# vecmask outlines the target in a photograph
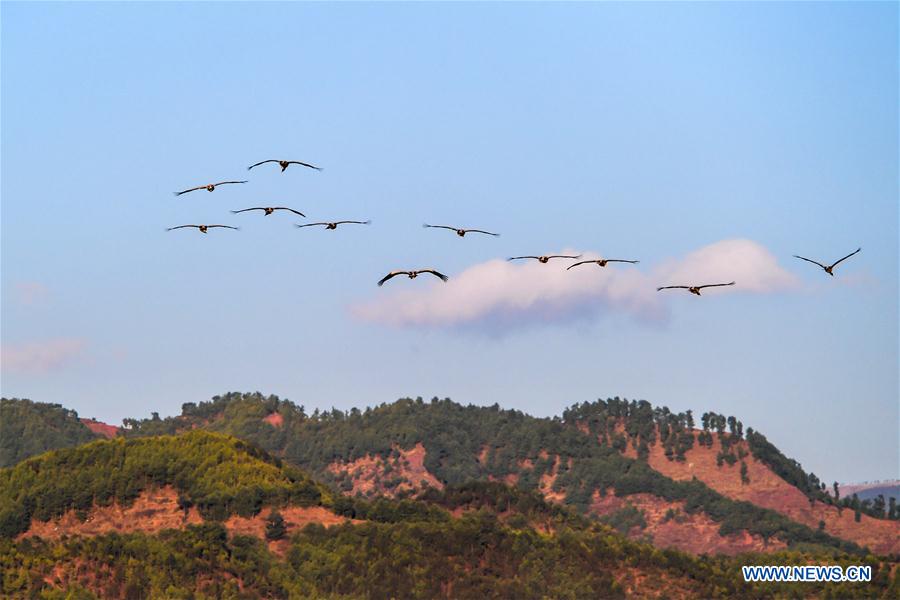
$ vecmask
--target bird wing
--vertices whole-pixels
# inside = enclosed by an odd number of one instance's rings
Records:
[[[689,286],[683,286],[679,285],[681,286],[668,286],[658,287],[656,291],[660,291],[666,289],[689,289]]]
[[[641,261],[635,260],[614,259],[607,259],[607,262],[616,262],[625,263],[636,264],[640,262]]]
[[[338,224],[367,224],[365,225],[371,224],[371,220],[364,221],[346,220],[342,220],[344,221],[339,221],[335,222],[336,226]]]
[[[457,228],[449,226],[423,224],[424,229],[425,228],[441,228],[451,230],[456,232]]]
[[[248,208],[235,211],[230,211],[234,214],[238,214],[244,212],[255,210],[265,210],[265,208],[263,207],[251,207],[253,208]]]
[[[861,251],[861,247],[855,251],[842,258],[831,265],[831,268],[833,268],[843,261]]]
[[[587,260],[583,261],[580,261],[569,266],[567,270],[573,269],[571,268],[584,264],[591,263],[595,263],[598,261],[594,260]]]
[[[294,209],[287,207],[273,207],[274,210],[286,210],[301,216],[305,217],[305,214],[302,213]]]
[[[538,259],[541,257],[535,256],[520,256],[516,257],[511,257],[507,259],[509,261],[521,259]]]
[[[243,184],[248,182],[246,181],[223,181],[211,185],[216,186],[227,184]]]
[[[227,228],[236,230],[240,229],[238,227],[230,226],[219,224],[215,224],[211,225],[208,225],[205,227],[210,228]]]
[[[297,164],[310,168],[317,170],[322,170],[322,168],[313,165],[300,161],[287,161],[289,165],[290,164]]]
[[[548,258],[562,258],[577,259],[582,257],[582,255],[573,256],[563,255],[549,255]]]
[[[317,223],[299,224],[295,224],[296,227],[301,228],[305,227],[323,225],[321,226],[328,225],[328,223],[324,222],[315,222]]]
[[[204,189],[208,186],[204,185],[203,185],[192,188],[179,192],[175,192],[176,197],[177,196],[190,192],[202,189]]]
[[[801,256],[796,255],[792,255],[796,258],[815,264],[823,268],[825,268],[825,266],[818,262]]]
[[[499,234],[477,229],[467,229],[463,231],[466,231],[467,233],[471,232],[480,233],[498,237],[501,235]]]
[[[433,269],[423,269],[418,272],[423,273],[429,273],[434,275],[441,279],[442,281],[446,282],[449,278],[445,275]]]
[[[698,290],[701,289],[711,287],[730,286],[735,285],[736,281],[731,281],[733,282],[725,283],[711,284],[707,284],[699,286],[696,286]]]
[[[382,286],[385,282],[394,277],[398,275],[404,274],[408,274],[408,271],[392,271],[383,278],[378,282],[378,286]]]
[[[265,160],[254,164],[247,168],[250,170],[255,167],[266,163],[275,162],[280,162],[276,159],[268,159],[270,160]]]
[[[179,226],[168,228],[167,227],[167,231],[169,231],[182,228],[190,228],[195,227],[193,228],[198,228],[201,226],[197,225],[181,225],[183,226]]]

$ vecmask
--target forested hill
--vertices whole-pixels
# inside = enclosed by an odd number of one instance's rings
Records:
[[[1,398],[0,403],[0,467],[11,466],[27,458],[52,449],[72,447],[95,439],[99,437],[80,421],[76,412],[55,404],[40,403],[27,400]]]
[[[673,538],[671,545],[697,552],[735,552],[815,543],[851,551],[859,546],[796,522],[772,510],[724,497],[698,480],[676,481],[655,471],[644,461],[626,457],[610,445],[601,445],[577,423],[559,418],[539,419],[515,410],[460,405],[447,399],[429,401],[406,399],[368,409],[307,414],[303,408],[273,396],[228,394],[200,404],[186,403],[179,417],[125,421],[126,436],[154,435],[202,427],[247,439],[305,469],[342,491],[370,495],[381,493],[402,496],[418,492],[426,486],[455,485],[485,479],[510,482],[525,490],[537,490],[582,512],[598,514],[661,513],[645,534]],[[691,528],[703,527],[708,537],[689,535]],[[642,517],[633,518],[638,538]],[[617,504],[614,498],[627,498],[629,504]],[[359,477],[375,480],[360,486]]]
[[[229,434],[248,441],[309,472],[338,492],[372,498],[381,495],[401,498],[418,495],[422,490],[477,481],[499,481],[542,494],[545,498],[609,520],[634,539],[652,539],[659,547],[673,547],[696,553],[768,552],[809,543],[852,551],[865,546],[885,555],[898,553],[899,523],[882,518],[900,516],[893,504],[870,516],[871,505],[843,498],[837,507],[817,478],[786,457],[762,436],[733,418],[706,412],[695,425],[691,412],[678,414],[640,402],[613,399],[571,406],[560,418],[539,419],[515,410],[460,405],[449,400],[405,399],[363,410],[312,412],[276,396],[230,393],[205,402],[184,404],[179,417],[126,419],[120,434],[128,439],[202,429]]]
[[[305,473],[249,443],[224,434],[197,430],[180,434],[96,441],[71,449],[54,450],[0,471],[0,595],[5,598],[284,598],[288,597],[369,598],[699,598],[775,598],[793,594],[894,597],[898,584],[890,561],[810,544],[769,557],[756,555],[699,557],[628,540],[607,525],[547,501],[539,493],[485,481],[427,490],[414,500],[352,498],[330,492]],[[747,584],[740,577],[740,567],[771,561],[781,564],[861,564],[872,566],[872,583]]]

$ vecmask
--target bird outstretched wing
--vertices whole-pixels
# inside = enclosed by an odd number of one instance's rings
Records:
[[[689,289],[690,286],[686,286],[680,285],[678,286],[665,286],[659,287],[658,286],[657,291],[659,291],[667,289]]]
[[[700,289],[711,287],[732,286],[737,282],[733,281],[732,282],[726,283],[708,284],[697,286],[698,291]]]
[[[264,164],[272,162],[278,163],[279,161],[276,159],[271,159],[267,160],[261,161],[252,165],[248,167],[248,171],[255,167]]]
[[[580,265],[591,263],[596,263],[599,261],[595,260],[583,260],[585,261],[580,261],[573,264],[566,268],[569,270]]]
[[[418,272],[421,273],[429,273],[434,275],[441,279],[442,281],[446,282],[449,278],[445,275],[433,269],[423,269]]]
[[[179,192],[175,192],[174,195],[178,196],[194,191],[202,189],[206,189],[207,185],[203,185],[185,190]]]
[[[833,268],[843,261],[861,251],[861,247],[855,251],[840,259],[831,265],[831,268]]]
[[[497,237],[501,236],[500,235],[499,233],[495,233],[477,229],[466,229],[465,232],[470,233],[479,233]]]
[[[305,214],[294,209],[287,207],[282,207],[278,206],[280,207],[272,207],[274,211],[275,210],[286,210],[298,215],[301,216],[305,217]]]
[[[378,282],[378,286],[382,286],[385,282],[398,275],[409,274],[409,271],[392,271],[383,278]]]
[[[806,258],[801,256],[796,255],[792,255],[796,258],[815,264],[819,266],[824,269],[826,266],[814,260]]]
[[[307,167],[312,169],[321,171],[323,169],[319,167],[300,161],[287,161],[288,164],[296,164]]]

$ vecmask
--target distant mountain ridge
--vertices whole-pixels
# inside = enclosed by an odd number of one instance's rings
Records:
[[[188,431],[200,427],[248,440],[306,470],[343,493],[403,497],[419,494],[426,488],[460,484],[474,480],[495,480],[541,493],[546,499],[574,506],[576,510],[616,521],[630,515],[634,525],[626,530],[635,539],[652,538],[658,544],[697,553],[712,552],[774,551],[804,542],[851,548],[842,538],[884,553],[897,553],[898,523],[879,520],[831,506],[819,480],[782,455],[757,432],[743,432],[739,420],[709,413],[703,415],[704,430],[695,430],[690,412],[677,415],[645,403],[614,399],[572,406],[561,418],[541,419],[495,407],[464,407],[447,400],[404,400],[370,409],[306,414],[304,408],[271,395],[231,393],[206,402],[184,404],[181,416],[126,421],[120,434],[128,438]],[[692,472],[687,467],[695,462],[704,468]]]
[[[426,489],[416,500],[353,498],[334,493],[309,475],[250,443],[225,434],[198,429],[177,434],[105,439],[70,448],[50,451],[0,471],[0,580],[4,597],[141,598],[149,597],[282,598],[291,597],[370,598],[678,598],[774,598],[799,593],[818,597],[826,592],[847,598],[870,592],[889,598],[898,583],[889,576],[896,563],[811,544],[773,558],[780,564],[804,564],[827,559],[829,564],[865,564],[873,567],[872,583],[747,584],[740,578],[740,566],[768,560],[760,555],[699,557],[629,541],[614,531],[631,528],[635,510],[624,511],[604,525],[544,499],[540,493],[484,481]]]

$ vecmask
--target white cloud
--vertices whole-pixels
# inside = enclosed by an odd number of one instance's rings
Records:
[[[82,339],[62,338],[19,344],[5,344],[0,347],[0,364],[3,370],[14,373],[31,374],[42,374],[61,369],[79,358],[83,353],[85,343]]]
[[[645,265],[610,265],[604,268],[594,265],[585,265],[566,271],[571,261],[557,258],[546,264],[531,261],[514,263],[497,259],[472,266],[444,283],[437,281],[421,286],[421,278],[416,280],[415,287],[383,292],[381,296],[351,307],[352,314],[360,319],[396,326],[443,327],[476,326],[496,330],[507,330],[540,323],[556,323],[613,313],[623,313],[645,322],[664,321],[668,316],[668,304],[665,297],[656,291],[658,285],[698,284],[737,281],[737,286],[713,290],[709,294],[742,292],[765,293],[789,289],[797,286],[794,277],[779,266],[775,257],[762,246],[752,241],[738,239],[721,241],[699,249],[681,259],[664,261],[647,272]],[[583,259],[598,258],[597,254],[585,251]],[[567,248],[559,254],[579,254]]]

